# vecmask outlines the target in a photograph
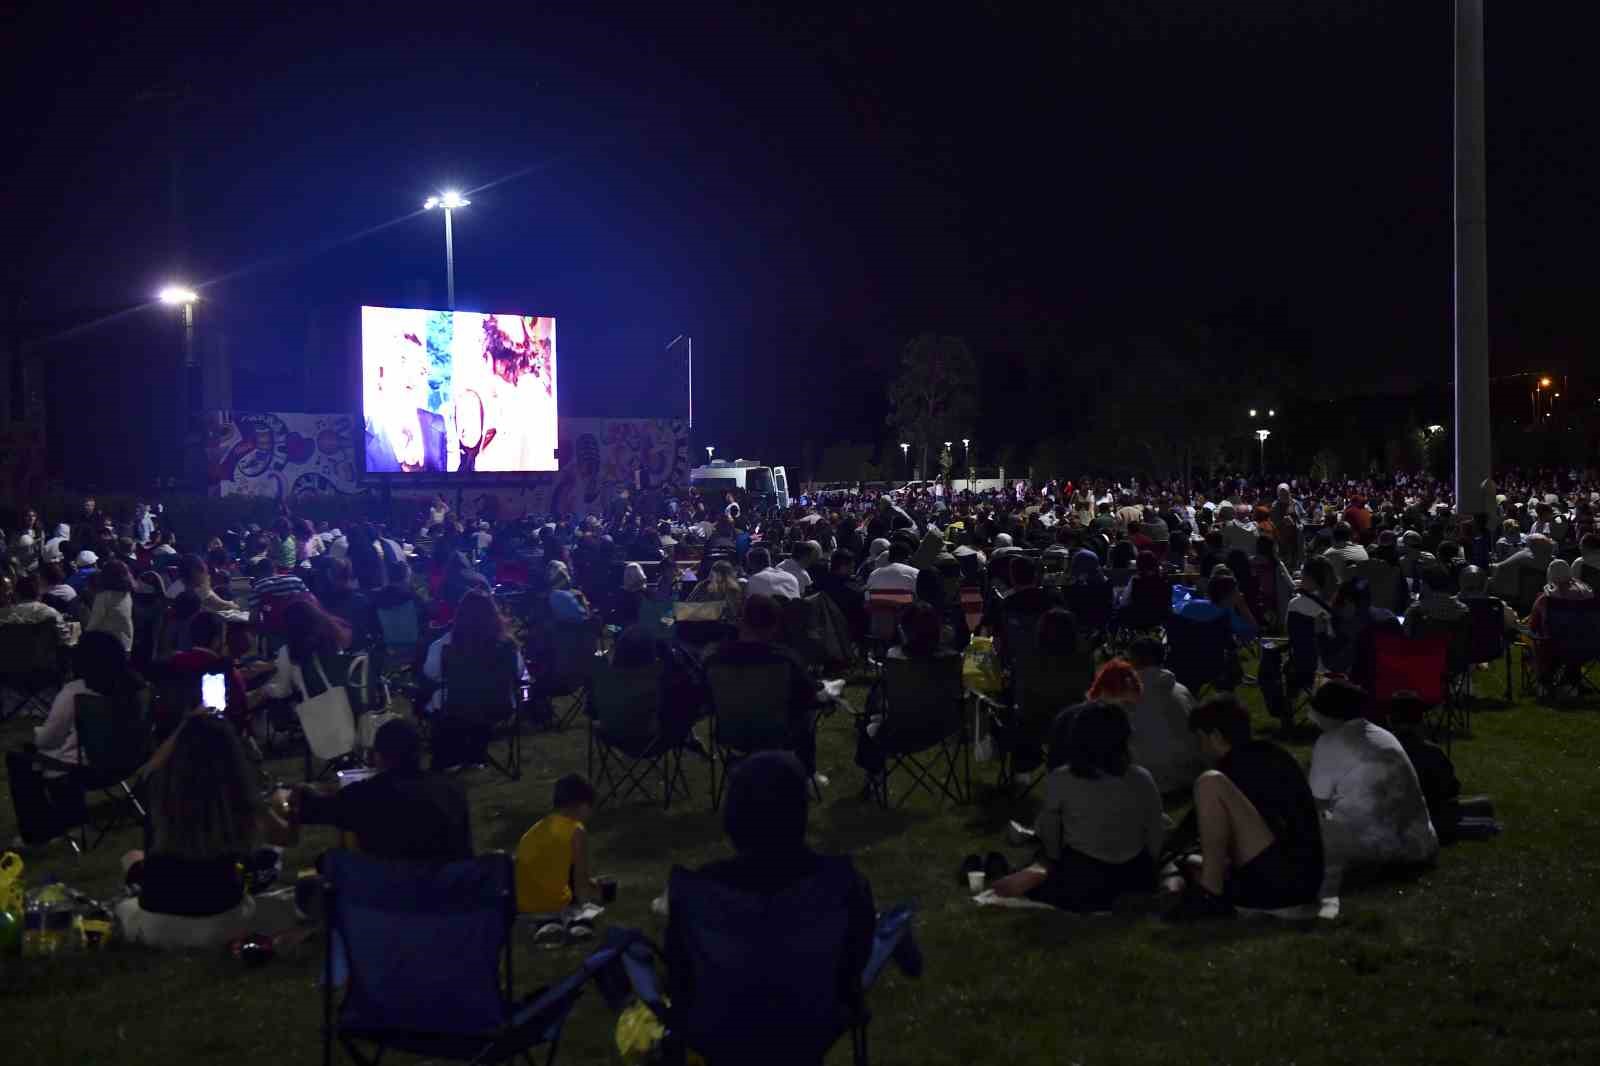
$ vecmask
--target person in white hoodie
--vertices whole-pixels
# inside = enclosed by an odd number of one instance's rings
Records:
[[[1197,736],[1189,729],[1189,713],[1194,704],[1193,694],[1163,667],[1164,647],[1157,637],[1140,637],[1130,648],[1130,658],[1142,685],[1139,701],[1129,710],[1132,728],[1132,749],[1134,761],[1148,770],[1163,794],[1189,789],[1206,766],[1199,749]]]

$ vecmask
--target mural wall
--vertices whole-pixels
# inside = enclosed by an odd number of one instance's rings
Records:
[[[530,515],[602,513],[623,487],[634,488],[637,477],[646,487],[687,486],[690,471],[688,426],[680,419],[562,418],[559,423],[559,473],[530,475],[514,482],[463,485],[460,505],[464,514],[504,520]],[[361,495],[373,490],[358,483],[355,448],[361,424],[349,414],[227,412],[210,412],[205,419],[205,444],[209,490],[216,495],[253,495],[277,499],[316,495]],[[393,499],[424,502],[441,493],[455,507],[456,488],[446,476],[427,486],[394,488]]]
[[[350,414],[323,414],[222,411],[205,415],[204,435],[208,490],[215,495],[249,495],[279,499],[313,495],[358,495],[366,491],[357,481],[355,458],[356,420]]]

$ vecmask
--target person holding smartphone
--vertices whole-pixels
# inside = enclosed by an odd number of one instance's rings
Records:
[[[246,678],[227,655],[227,623],[220,615],[201,610],[189,622],[192,647],[173,655],[170,668],[182,674],[218,675],[222,680],[224,698],[220,708],[213,708],[209,700],[205,704],[206,708],[220,710],[223,718],[231,724],[245,741],[247,752],[252,748],[251,730],[255,709],[268,698],[264,688],[247,691]],[[251,673],[271,672],[274,666],[269,663],[257,663]]]

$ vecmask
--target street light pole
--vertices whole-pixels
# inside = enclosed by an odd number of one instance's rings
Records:
[[[444,212],[447,277],[447,295],[448,309],[453,311],[455,307],[455,295],[453,261],[453,210],[469,206],[471,201],[462,197],[457,191],[446,191],[438,196],[430,197],[422,204],[425,210],[441,208]]]
[[[1260,467],[1262,476],[1265,477],[1265,463],[1264,454],[1265,444],[1272,431],[1264,429],[1259,429],[1254,431],[1260,446]]]
[[[693,378],[692,337],[685,334],[680,334],[666,346],[666,351],[670,351],[679,341],[685,342],[687,353],[688,392],[688,428],[693,429]]]
[[[909,474],[909,443],[901,441],[900,446],[902,450],[903,458],[903,465]],[[907,477],[908,482],[911,479]]]

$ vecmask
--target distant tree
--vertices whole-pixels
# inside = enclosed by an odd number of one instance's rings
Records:
[[[830,444],[821,450],[816,469],[815,480],[825,482],[841,481],[872,480],[862,476],[863,467],[871,466],[872,446],[848,443]]]
[[[969,430],[976,413],[977,370],[975,361],[965,342],[958,338],[927,333],[914,338],[902,349],[899,374],[889,387],[890,412],[886,423],[899,434],[898,439],[912,444],[920,455],[919,470],[926,476],[930,448],[936,443],[962,436]]]
[[[1338,477],[1341,471],[1340,457],[1337,452],[1330,448],[1325,447],[1316,452],[1312,460],[1309,473],[1313,479],[1323,481],[1330,481]]]

